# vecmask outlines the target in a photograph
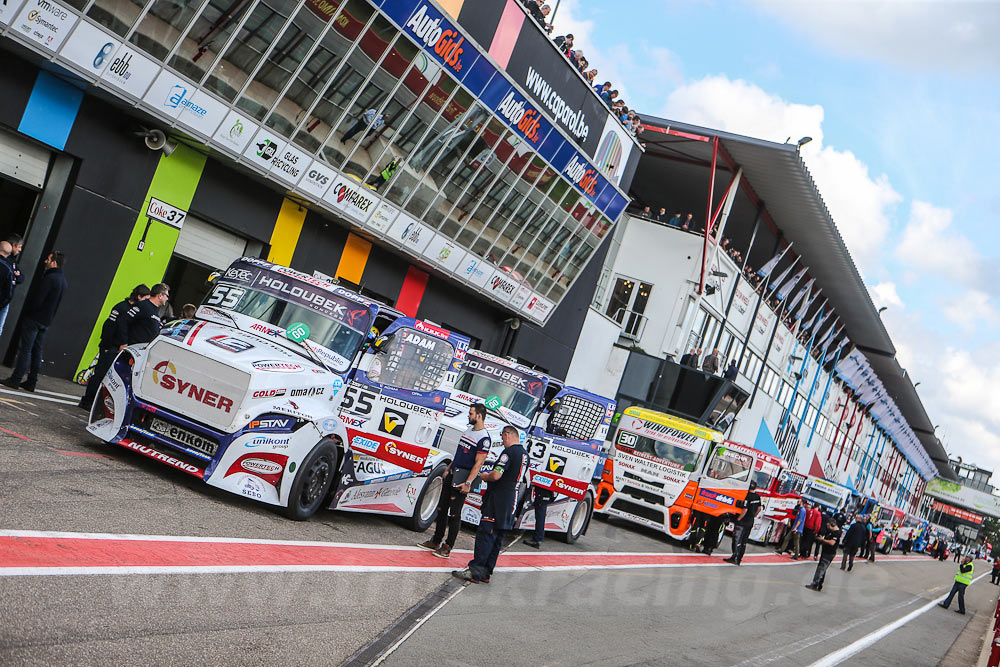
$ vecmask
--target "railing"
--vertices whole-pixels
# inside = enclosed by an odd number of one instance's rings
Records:
[[[630,340],[636,341],[640,340],[648,318],[644,315],[635,311],[619,307],[612,319],[620,325],[622,329],[621,336]]]

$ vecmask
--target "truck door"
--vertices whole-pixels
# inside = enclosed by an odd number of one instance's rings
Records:
[[[708,456],[703,473],[699,480],[697,493],[692,504],[692,510],[715,516],[733,513],[737,514],[743,510],[737,503],[745,500],[751,479],[751,475],[757,461],[754,454],[738,452],[721,444],[714,447]]]

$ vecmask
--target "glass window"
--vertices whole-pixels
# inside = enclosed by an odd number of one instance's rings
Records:
[[[456,350],[449,341],[405,327],[393,332],[389,341],[376,353],[370,363],[367,375],[370,380],[385,385],[414,392],[432,392],[439,389],[446,373],[450,368]]]
[[[163,61],[203,4],[203,0],[155,0],[131,36],[129,41],[134,45],[146,51],[158,60]]]
[[[108,28],[123,38],[129,31],[147,4],[147,0],[96,0],[86,14],[98,23]]]
[[[307,3],[301,7],[291,22],[284,31],[255,75],[253,80],[236,104],[236,106],[258,121],[263,120],[303,61],[326,26],[329,17],[324,21],[316,12],[312,5]],[[252,17],[247,26],[253,22]]]
[[[194,24],[179,46],[177,51],[168,64],[181,73],[196,81],[200,81],[216,61],[219,50],[224,48],[233,32],[238,26],[252,3],[245,0],[210,0],[205,8],[198,16]]]
[[[206,89],[216,93],[228,101],[234,100],[257,66],[275,43],[277,37],[282,31],[291,12],[297,4],[294,0],[261,0],[240,28],[236,36],[203,84]]]
[[[535,412],[541,398],[541,385],[536,395],[518,390],[512,385],[490,377],[476,373],[465,366],[460,373],[455,385],[455,390],[468,393],[483,398],[495,395],[501,399],[502,407],[509,409],[529,419],[533,418]],[[512,370],[508,374],[517,377],[522,377],[526,379],[523,386],[528,386],[528,382],[535,379]]]
[[[706,472],[707,476],[712,479],[740,481],[747,480],[753,467],[753,456],[735,451],[727,447],[721,446],[716,449]]]

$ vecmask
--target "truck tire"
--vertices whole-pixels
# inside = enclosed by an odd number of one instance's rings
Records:
[[[301,463],[298,474],[293,482],[289,495],[288,505],[282,509],[282,513],[288,518],[299,521],[307,520],[320,509],[330,492],[337,470],[338,451],[335,443],[326,438],[313,448]]]
[[[409,527],[416,532],[423,532],[434,522],[437,512],[438,506],[443,490],[444,473],[447,466],[444,462],[432,469],[415,504],[413,516],[409,520]]]
[[[586,529],[593,509],[593,496],[588,493],[583,500],[578,502],[570,519],[567,531],[561,535],[564,542],[568,544],[572,544],[576,542]]]

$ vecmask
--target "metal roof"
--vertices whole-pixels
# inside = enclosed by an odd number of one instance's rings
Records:
[[[719,137],[720,145],[743,171],[744,182],[763,202],[771,218],[798,255],[843,323],[848,337],[865,355],[942,476],[951,479],[956,475],[948,465],[948,456],[938,439],[913,384],[895,359],[896,350],[856,266],[818,189],[795,144],[782,144],[643,114],[639,116],[643,124],[703,137]],[[703,166],[712,159],[711,142],[688,141],[683,144],[684,161]],[[654,165],[644,165],[637,172],[632,187],[641,184],[641,173]],[[725,187],[724,178],[716,178],[716,199]],[[647,131],[642,139],[658,139]]]

